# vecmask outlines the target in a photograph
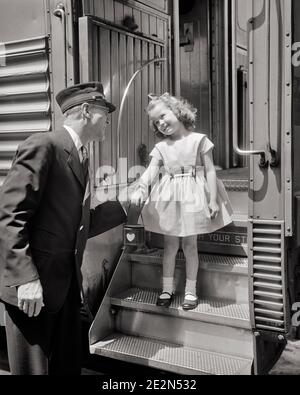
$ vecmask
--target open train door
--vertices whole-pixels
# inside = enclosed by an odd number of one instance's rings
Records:
[[[280,356],[286,344],[286,337],[290,330],[290,318],[288,290],[288,268],[287,245],[293,233],[292,220],[292,182],[291,149],[291,67],[292,9],[291,0],[252,0],[252,2],[240,0],[232,0],[232,77],[233,91],[232,102],[234,151],[239,155],[250,157],[249,209],[248,232],[248,247],[250,318],[254,337],[254,373],[263,374],[269,371]],[[241,25],[239,21],[239,11],[243,6],[248,7],[249,17],[243,29],[244,34],[247,39],[247,102],[247,125],[250,142],[247,152],[238,146],[238,113],[233,110],[238,108],[238,65],[240,49],[238,35]]]
[[[115,112],[110,115],[110,123],[107,127],[106,138],[104,142],[91,144],[90,149],[93,202],[96,205],[106,200],[114,199],[119,190],[134,180],[147,159],[149,151],[154,144],[155,135],[149,130],[149,122],[145,109],[148,103],[148,92],[159,94],[170,89],[169,38],[168,29],[169,17],[153,19],[155,23],[151,29],[154,34],[148,35],[131,31],[118,22],[124,18],[123,7],[119,7],[111,1],[111,8],[115,7],[115,13],[116,21],[106,21],[107,15],[100,13],[98,18],[87,9],[87,15],[79,18],[79,54],[80,82],[95,80],[102,81],[105,95],[117,108]],[[88,241],[82,268],[84,280],[83,285],[92,313],[96,313],[98,308],[120,256],[123,238],[121,226]],[[149,15],[138,9],[133,9],[141,14],[143,19],[149,20]],[[136,77],[130,87],[128,84],[136,72]],[[145,64],[155,59],[163,59],[163,61],[153,61],[149,66]]]

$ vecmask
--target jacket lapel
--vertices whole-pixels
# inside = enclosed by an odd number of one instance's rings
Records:
[[[77,150],[75,146],[74,147],[70,154],[68,158],[68,163],[72,170],[75,175],[81,184],[84,189],[85,189],[85,183],[82,166],[80,162]]]
[[[80,162],[78,153],[75,145],[71,137],[67,131],[67,130],[63,129],[62,132],[62,140],[64,150],[68,155],[68,157],[67,162],[75,176],[80,183],[84,190],[85,190],[86,187],[83,172],[82,166]]]

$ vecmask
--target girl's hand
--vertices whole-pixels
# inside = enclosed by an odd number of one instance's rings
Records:
[[[209,205],[210,212],[211,218],[211,219],[215,219],[218,215],[220,210],[219,206],[216,201],[211,201]]]
[[[143,191],[139,188],[138,190],[133,193],[130,200],[131,200],[131,204],[133,204],[139,206],[145,201]]]

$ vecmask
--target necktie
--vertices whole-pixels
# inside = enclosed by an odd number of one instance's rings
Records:
[[[83,173],[85,181],[87,181],[88,174],[89,162],[88,149],[84,146],[81,147],[82,163]]]

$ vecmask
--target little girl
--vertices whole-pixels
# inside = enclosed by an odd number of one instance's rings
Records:
[[[182,308],[186,310],[194,309],[198,303],[196,291],[196,286],[199,263],[197,244],[197,234],[211,233],[227,225],[231,222],[232,211],[224,187],[221,195],[218,190],[216,173],[213,162],[212,151],[214,144],[203,134],[194,132],[197,111],[188,102],[165,93],[161,96],[149,96],[151,100],[147,109],[151,126],[162,141],[156,144],[150,155],[151,159],[149,166],[140,179],[136,190],[131,197],[131,203],[138,205],[146,200],[142,213],[143,222],[146,230],[164,235],[163,280],[163,290],[157,301],[158,306],[169,307],[173,299],[174,289],[173,281],[174,277],[175,262],[180,240],[182,237],[182,247],[186,260],[186,277],[185,296]],[[148,198],[148,188],[152,186],[150,195]]]

